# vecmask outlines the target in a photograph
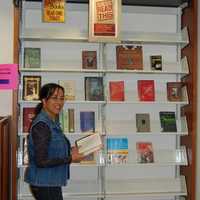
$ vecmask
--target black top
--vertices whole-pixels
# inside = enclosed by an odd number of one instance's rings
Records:
[[[32,137],[35,148],[35,152],[36,162],[37,167],[43,168],[48,167],[53,167],[58,165],[67,164],[71,163],[71,156],[66,158],[58,158],[48,159],[48,148],[49,142],[51,138],[51,132],[48,126],[43,122],[39,122],[33,127],[32,132]]]

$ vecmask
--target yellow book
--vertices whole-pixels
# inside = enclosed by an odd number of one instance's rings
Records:
[[[43,0],[43,22],[58,23],[64,23],[65,21],[65,0]]]

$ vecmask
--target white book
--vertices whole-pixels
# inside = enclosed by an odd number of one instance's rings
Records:
[[[102,147],[102,142],[101,137],[99,133],[93,133],[95,134],[91,134],[81,138],[75,141],[77,148],[78,146],[79,153],[83,154],[84,156],[89,155],[89,154],[97,151],[101,149]]]
[[[75,100],[76,86],[75,80],[60,80],[59,83],[64,89],[65,91],[65,100]]]

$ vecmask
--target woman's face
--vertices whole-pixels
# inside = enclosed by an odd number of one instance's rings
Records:
[[[48,99],[44,99],[42,100],[43,104],[43,108],[48,114],[52,119],[55,119],[59,113],[62,109],[64,104],[64,94],[62,90],[62,89],[57,88],[59,89],[56,89],[52,96]]]

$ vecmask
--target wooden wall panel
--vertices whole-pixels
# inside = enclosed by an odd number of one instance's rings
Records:
[[[187,150],[189,165],[185,167],[181,167],[181,174],[186,175],[186,181],[188,193],[187,200],[195,200],[195,185],[196,173],[195,175],[196,161],[195,159],[196,155],[196,143],[197,121],[197,67],[197,8],[198,8],[197,4],[197,0],[192,0],[188,8],[185,8],[183,13],[182,20],[182,25],[183,27],[187,26],[188,28],[190,41],[189,45],[182,50],[182,56],[187,56],[189,66],[190,74],[182,79],[187,84],[189,100],[190,103],[182,109],[183,114],[185,114],[187,118],[188,123],[189,135],[181,138],[181,143],[187,147]]]

